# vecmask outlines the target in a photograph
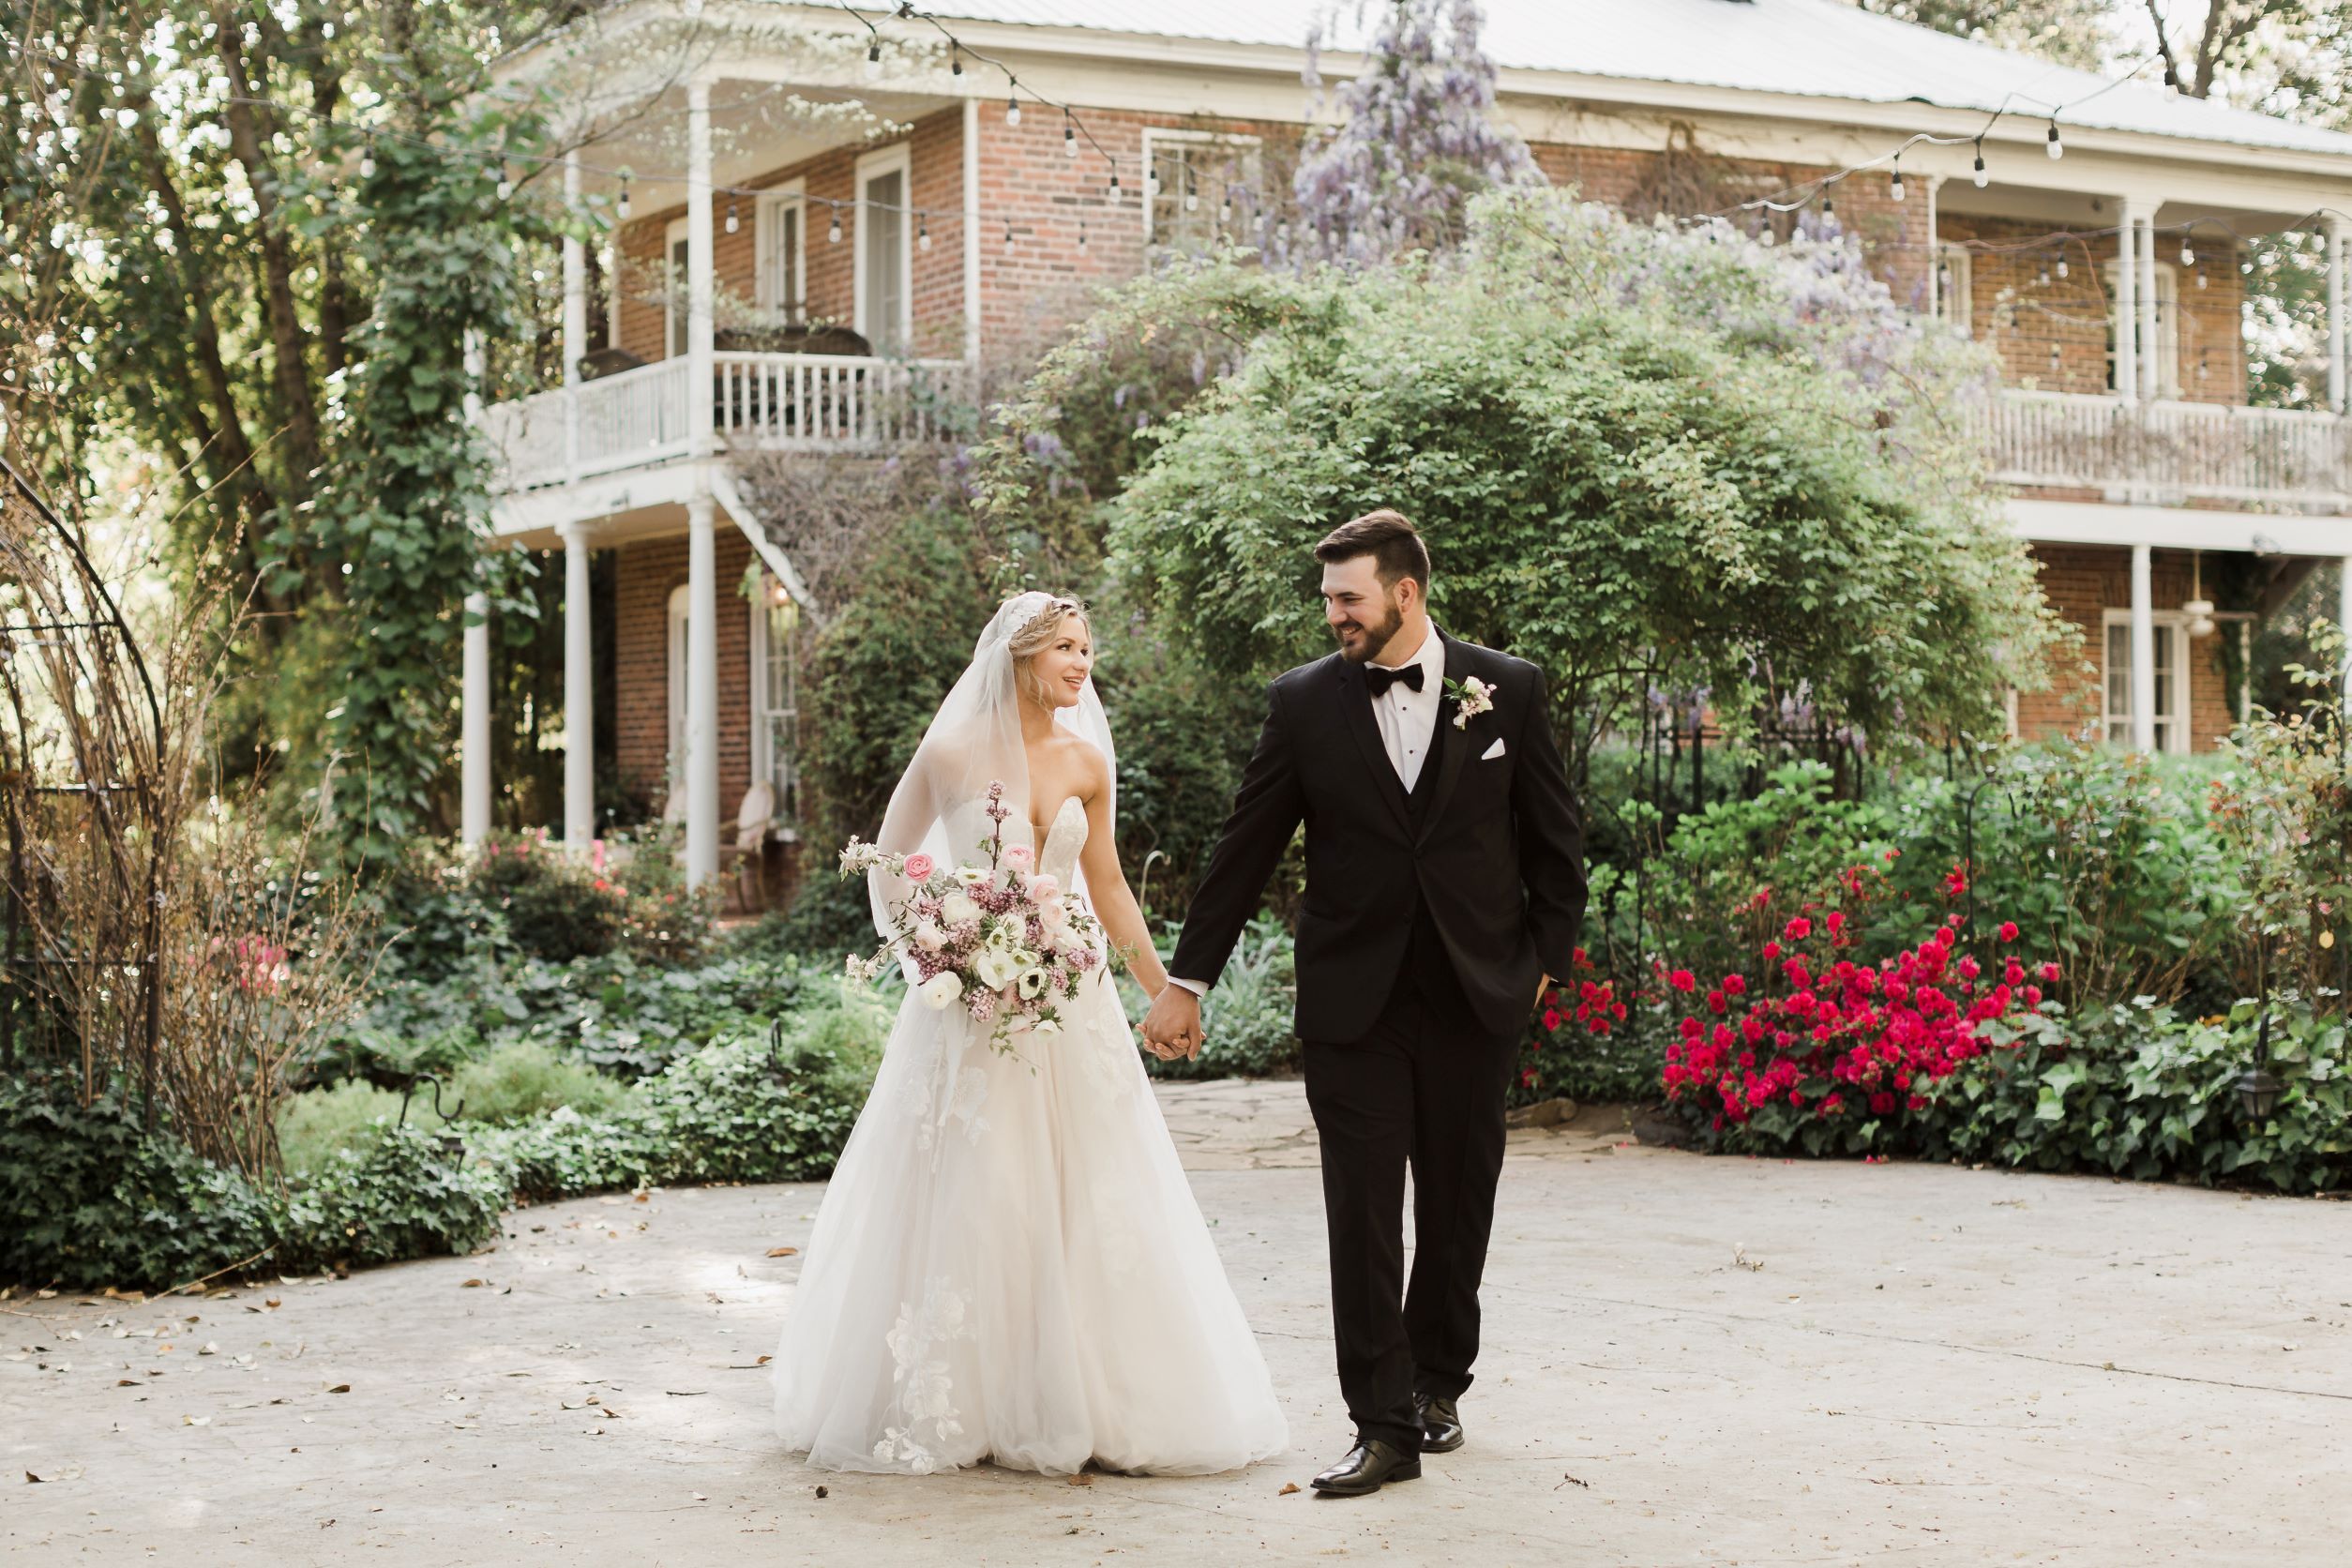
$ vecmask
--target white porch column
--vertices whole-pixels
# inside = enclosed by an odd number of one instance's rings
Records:
[[[2138,208],[2128,202],[2122,204],[2122,220],[2118,233],[2118,257],[2113,328],[2115,341],[2114,389],[2118,398],[2127,405],[2137,403],[2139,393],[2138,355],[2136,351],[2137,306],[2137,244]]]
[[[2152,206],[2144,215],[2139,239],[2137,288],[2139,292],[2140,329],[2140,370],[2142,398],[2152,401],[2162,396],[2165,379],[2158,328],[2159,294],[2156,279],[2156,216]]]
[[[574,522],[560,526],[565,557],[564,697],[565,733],[564,804],[565,843],[574,852],[585,854],[595,836],[595,710],[592,638],[591,543],[585,525]]]
[[[700,886],[716,873],[719,804],[717,753],[716,603],[714,501],[706,492],[689,501],[689,562],[685,780],[686,789],[686,873],[689,885]]]
[[[2328,293],[2327,301],[2329,341],[2328,393],[2329,409],[2342,414],[2346,406],[2345,335],[2344,328],[2346,249],[2344,219],[2332,214],[2327,217],[2325,230],[2328,273]]]
[[[580,362],[587,341],[587,298],[584,243],[575,235],[567,234],[563,241],[563,321],[562,324],[563,383],[565,389],[565,446],[567,481],[576,482],[579,476],[580,427],[579,403]],[[577,153],[566,154],[563,170],[566,216],[577,221],[580,190],[580,168]]]
[[[491,784],[490,756],[490,671],[488,595],[477,592],[467,595],[463,602],[466,621],[462,635],[461,761],[460,840],[469,848],[480,842],[490,831],[491,809]]]
[[[2339,563],[2342,575],[2337,620],[2339,629],[2347,640],[2340,671],[2340,694],[2345,717],[2352,720],[2352,556],[2346,556]]]
[[[2155,746],[2154,712],[2154,646],[2152,614],[2151,547],[2144,543],[2132,546],[2130,624],[2132,726],[2132,747],[2140,753],[2151,753]]]
[[[691,448],[698,456],[716,450],[714,428],[714,322],[715,292],[710,83],[703,78],[689,83],[687,131],[687,269],[688,303],[687,338],[689,362],[686,406]]]
[[[981,350],[981,251],[979,142],[980,136],[980,105],[976,97],[967,97],[962,109],[962,184],[963,291],[965,318],[964,344],[967,366],[976,367]]]

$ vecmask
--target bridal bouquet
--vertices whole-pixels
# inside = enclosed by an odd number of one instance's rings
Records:
[[[989,837],[980,844],[986,863],[944,867],[927,854],[893,854],[853,837],[839,857],[843,877],[882,869],[910,883],[908,894],[889,907],[890,933],[870,957],[850,956],[846,966],[852,980],[869,981],[883,972],[895,955],[912,966],[916,993],[936,1011],[958,1004],[975,1024],[991,1025],[991,1047],[1010,1052],[1009,1038],[1023,1030],[1052,1036],[1063,1028],[1062,1005],[1077,996],[1081,983],[1108,960],[1102,927],[1082,900],[1036,869],[1032,849],[1003,843],[1003,785],[994,782],[988,791]]]

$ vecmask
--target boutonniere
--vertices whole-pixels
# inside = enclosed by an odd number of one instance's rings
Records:
[[[1444,681],[1445,693],[1457,704],[1453,723],[1456,729],[1466,729],[1470,718],[1493,711],[1493,687],[1477,677],[1470,677],[1459,683],[1449,680]]]

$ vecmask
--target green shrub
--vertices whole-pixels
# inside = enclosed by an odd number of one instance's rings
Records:
[[[516,946],[534,957],[558,961],[607,954],[621,943],[628,925],[628,899],[619,888],[536,834],[494,835],[482,842],[468,870],[468,889],[485,905],[501,911]]]
[[[714,1044],[676,1063],[644,1086],[645,1104],[663,1132],[668,1181],[814,1181],[829,1174],[861,1109],[889,1024],[889,1010],[875,998],[858,998],[845,991],[837,1004],[779,1029],[772,1039],[750,1036]]]
[[[635,1188],[665,1180],[672,1162],[668,1131],[632,1093],[601,1116],[584,1116],[566,1106],[539,1120],[510,1126],[468,1127],[468,1146],[476,1157],[502,1172],[515,1196],[531,1200],[551,1199],[618,1188]]]
[[[277,1112],[277,1133],[282,1165],[290,1175],[307,1174],[320,1168],[337,1150],[364,1147],[374,1140],[377,1122],[391,1122],[400,1116],[400,1094],[354,1079],[291,1094],[282,1099]],[[429,1094],[410,1107],[411,1119],[433,1123]]]
[[[511,1186],[510,1174],[494,1162],[469,1158],[462,1138],[454,1129],[433,1134],[415,1125],[381,1124],[371,1141],[333,1151],[291,1189],[280,1257],[286,1267],[356,1266],[442,1254],[462,1255],[494,1235]]]
[[[278,1233],[278,1202],[237,1171],[211,1165],[189,1151],[163,1124],[153,1138],[144,1134],[139,1114],[110,1099],[83,1108],[71,1081],[36,1075],[0,1082],[0,1277],[71,1289],[113,1286],[159,1291],[190,1282],[260,1253]]]
[[[508,1124],[540,1117],[565,1107],[583,1116],[595,1116],[612,1108],[626,1093],[624,1083],[574,1058],[562,1056],[542,1041],[526,1039],[505,1044],[460,1070],[443,1100],[454,1114],[472,1123]]]

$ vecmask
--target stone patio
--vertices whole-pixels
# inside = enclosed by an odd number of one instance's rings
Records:
[[[1485,1291],[1488,1345],[1464,1410],[1471,1440],[1416,1482],[1353,1503],[1292,1491],[1348,1440],[1332,1378],[1315,1144],[1296,1083],[1168,1086],[1167,1113],[1291,1418],[1291,1453],[1239,1474],[1187,1481],[1094,1475],[1078,1484],[987,1469],[922,1480],[816,1474],[775,1448],[765,1370],[799,1262],[820,1186],[671,1189],[521,1210],[486,1253],[185,1300],[9,1299],[0,1371],[9,1463],[0,1537],[10,1555],[90,1562],[1072,1564],[1360,1561],[1509,1564],[2340,1564],[2352,1508],[2352,1209],[2342,1204],[1951,1168],[1714,1159],[1641,1145],[1607,1108],[1513,1135]]]

